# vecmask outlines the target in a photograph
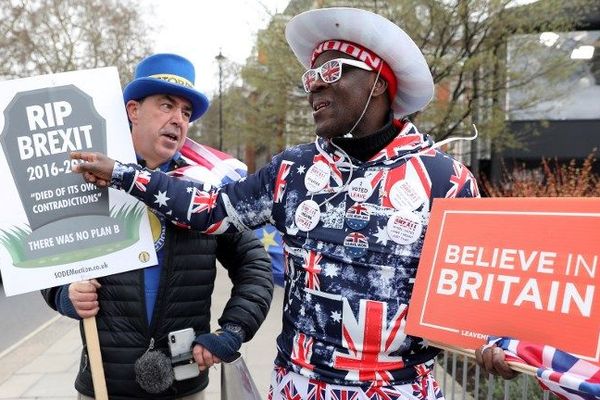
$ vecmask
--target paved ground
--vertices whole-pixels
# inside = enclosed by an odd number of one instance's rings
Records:
[[[0,354],[0,399],[38,399],[71,400],[76,398],[76,392],[73,385],[76,374],[81,347],[77,322],[64,317],[56,316],[27,337]],[[260,393],[265,397],[269,386],[272,363],[276,353],[275,338],[280,330],[283,293],[282,288],[276,288],[272,305],[267,319],[251,342],[242,346],[242,352]],[[229,296],[231,286],[223,269],[219,268],[217,287],[213,299],[213,327],[217,326],[216,321]],[[220,367],[210,369],[210,382],[207,392],[207,400],[220,400]]]

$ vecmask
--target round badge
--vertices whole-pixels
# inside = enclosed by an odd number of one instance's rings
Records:
[[[318,161],[310,167],[306,173],[304,182],[306,189],[310,192],[317,192],[325,188],[329,184],[331,172],[329,166],[325,163],[321,161]]]
[[[401,210],[404,209],[408,209],[412,211],[417,209],[425,202],[424,194],[417,189],[413,184],[405,180],[396,182],[391,188],[389,195],[390,201],[395,209]]]
[[[373,188],[370,182],[367,178],[362,177],[354,179],[349,185],[348,188],[348,193],[350,198],[355,201],[359,202],[363,202],[367,200],[371,196],[373,192]]]
[[[422,232],[423,228],[420,218],[411,212],[403,211],[397,211],[389,219],[387,225],[387,232],[389,237],[396,243],[405,245],[413,243],[419,238]]]
[[[320,219],[320,212],[319,205],[315,201],[311,200],[306,200],[301,202],[296,210],[295,215],[295,223],[299,230],[306,232],[310,231],[315,228],[318,223]]]
[[[150,260],[150,256],[148,252],[144,251],[143,251],[139,253],[138,257],[141,262],[145,263],[149,261]]]
[[[366,236],[361,233],[357,232],[353,232],[345,237],[343,245],[346,250],[348,255],[352,258],[358,258],[363,256],[367,251],[369,246]]]
[[[345,216],[346,218],[346,223],[351,229],[356,230],[360,230],[364,228],[368,225],[370,218],[370,213],[368,207],[361,203],[356,203],[348,209]]]

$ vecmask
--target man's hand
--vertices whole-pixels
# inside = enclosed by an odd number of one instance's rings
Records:
[[[94,184],[99,187],[107,187],[110,183],[115,162],[114,160],[101,153],[91,152],[72,152],[69,156],[73,159],[86,161],[73,166],[73,172],[82,173],[86,182]]]
[[[200,371],[204,371],[205,369],[209,368],[213,365],[221,362],[221,360],[210,352],[210,351],[201,345],[197,344],[193,346],[193,356],[195,361],[198,365]]]
[[[516,371],[512,370],[505,360],[505,355],[503,349],[494,345],[490,346],[483,346],[475,351],[476,361],[477,363],[485,372],[500,376],[505,379],[513,379],[520,374]]]
[[[86,318],[94,316],[98,313],[99,307],[97,291],[101,286],[96,279],[91,279],[93,280],[76,282],[70,284],[68,289],[69,297],[78,315],[82,318]]]
[[[213,333],[206,333],[197,336],[194,342],[193,352],[194,358],[201,371],[213,365],[222,361],[229,362],[233,361],[239,357],[238,351],[244,339],[237,334],[227,330],[219,330]]]

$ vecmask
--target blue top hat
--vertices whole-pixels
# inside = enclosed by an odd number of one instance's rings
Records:
[[[195,75],[195,70],[193,64],[185,58],[174,54],[154,54],[144,59],[137,65],[134,80],[127,85],[124,90],[124,99],[126,103],[130,100],[139,100],[151,95],[162,94],[168,94],[182,97],[188,100],[192,103],[192,114],[189,122],[191,122],[197,119],[205,113],[209,105],[209,101],[204,94],[194,89]]]

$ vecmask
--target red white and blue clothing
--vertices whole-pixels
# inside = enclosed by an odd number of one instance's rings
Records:
[[[398,134],[380,151],[365,162],[352,158],[330,141],[320,138],[313,143],[292,147],[275,156],[264,168],[238,182],[203,191],[203,185],[170,178],[163,173],[144,170],[136,165],[115,164],[112,185],[127,191],[178,224],[211,233],[219,233],[253,228],[270,222],[282,233],[286,267],[282,331],[277,340],[278,353],[275,363],[278,368],[327,384],[367,389],[372,386],[385,388],[416,382],[429,374],[438,349],[429,346],[424,339],[405,335],[404,329],[410,297],[433,199],[452,197],[479,197],[476,181],[466,167],[436,148],[431,138],[406,121],[395,125]]]
[[[444,399],[440,387],[428,370],[423,370],[424,374],[419,376],[409,383],[396,385],[378,386],[375,382],[367,386],[352,386],[331,384],[295,373],[280,367],[276,366],[271,379],[271,384],[267,396],[267,400],[371,400]]]

